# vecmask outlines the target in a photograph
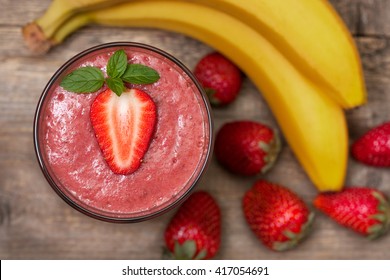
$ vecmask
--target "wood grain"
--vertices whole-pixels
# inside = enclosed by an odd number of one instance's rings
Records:
[[[45,56],[34,56],[23,45],[20,30],[25,23],[41,15],[49,4],[49,0],[14,1],[10,0],[0,0],[0,62],[0,259],[160,259],[163,244],[163,231],[173,212],[153,220],[137,224],[112,224],[98,221],[82,215],[65,204],[51,189],[41,173],[35,157],[32,136],[32,125],[37,102],[45,85],[56,69],[72,56],[87,48],[104,42],[130,40],[151,44],[170,52],[192,69],[200,57],[211,51],[210,47],[200,42],[182,35],[153,29],[131,29],[99,27],[86,27],[75,33]],[[374,242],[370,242],[340,227],[321,214],[317,215],[312,235],[296,249],[285,253],[275,253],[265,249],[248,229],[240,209],[243,194],[257,178],[242,178],[227,173],[213,159],[198,188],[207,190],[214,195],[221,207],[223,215],[223,227],[222,246],[217,259],[390,259],[390,234]],[[389,46],[390,32],[390,0],[331,0],[332,4],[340,14],[355,37],[362,59],[369,96],[369,104],[347,112],[351,142],[372,126],[390,119],[390,50]],[[216,131],[225,122],[238,119],[253,119],[277,127],[275,120],[258,91],[249,80],[245,80],[241,94],[237,101],[227,108],[214,110]],[[278,164],[264,178],[289,186],[310,204],[316,192],[289,148],[285,143]],[[346,185],[371,185],[390,195],[390,173],[388,169],[380,169],[364,166],[350,159]]]

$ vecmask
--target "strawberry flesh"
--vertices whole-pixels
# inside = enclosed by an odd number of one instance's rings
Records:
[[[143,158],[149,146],[152,135],[154,131],[157,117],[156,108],[155,104],[148,94],[138,89],[126,89],[119,98],[112,90],[108,89],[98,95],[92,104],[90,114],[90,118],[95,134],[97,141],[105,159],[111,170],[117,174],[130,174],[137,170],[140,166]]]

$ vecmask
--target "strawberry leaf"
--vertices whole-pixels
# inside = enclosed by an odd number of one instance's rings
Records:
[[[121,77],[124,73],[127,67],[127,56],[124,50],[119,50],[115,52],[114,53],[110,58],[107,65],[107,75],[112,78],[117,78]]]
[[[201,260],[205,259],[205,258],[207,255],[207,251],[206,249],[202,249],[196,256],[194,259],[197,260]]]
[[[312,211],[310,213],[307,220],[305,224],[302,225],[299,233],[295,233],[289,230],[285,230],[283,233],[288,239],[287,241],[281,242],[275,242],[273,245],[273,249],[276,251],[285,251],[293,248],[297,246],[302,240],[306,238],[311,230],[315,215]]]
[[[381,230],[382,230],[383,226],[382,224],[376,224],[372,226],[367,229],[367,232],[370,234],[375,233]]]
[[[106,79],[106,82],[108,86],[117,96],[121,96],[121,95],[125,89],[125,87],[123,81],[119,78],[112,78],[110,77]]]
[[[77,69],[73,71],[69,74],[61,81],[60,86],[64,88],[65,90],[77,93],[89,93],[94,92],[98,90],[103,86],[104,80],[104,76],[102,72],[99,68],[90,66],[85,66],[87,67],[82,67]]]
[[[378,213],[374,215],[369,216],[372,218],[382,223],[386,222],[387,221],[387,217],[386,214],[382,213]]]
[[[190,260],[194,258],[197,249],[196,244],[194,240],[186,240],[181,244],[177,241],[175,241],[174,248],[174,256],[176,260]]]
[[[378,238],[386,233],[390,228],[390,204],[385,197],[381,193],[377,191],[373,191],[372,195],[378,200],[378,205],[377,207],[378,213],[370,216],[373,219],[377,220],[379,223],[373,225],[369,227],[367,231],[368,233],[368,239],[373,240]]]
[[[289,230],[286,230],[283,232],[286,237],[290,240],[296,239],[298,235],[295,233]]]
[[[136,84],[150,84],[156,82],[160,77],[157,71],[152,68],[149,67],[141,64],[128,64],[126,70],[122,76],[121,77],[122,80],[129,83]]]
[[[218,106],[222,103],[221,102],[218,98],[219,97],[215,97],[216,93],[216,90],[212,88],[206,87],[204,87],[205,92],[209,100],[212,105]]]

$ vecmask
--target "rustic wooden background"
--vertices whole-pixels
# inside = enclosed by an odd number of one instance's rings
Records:
[[[50,0],[34,0],[26,1],[0,0],[0,158],[0,259],[160,259],[163,243],[163,231],[173,212],[153,220],[137,224],[112,224],[98,221],[83,215],[71,208],[56,195],[45,180],[38,166],[34,152],[32,132],[35,108],[42,90],[54,71],[68,59],[84,49],[104,42],[128,40],[151,44],[166,50],[176,56],[192,69],[201,56],[212,49],[198,41],[178,34],[156,30],[119,28],[87,27],[75,33],[63,44],[44,56],[33,56],[24,46],[21,35],[21,26],[42,14],[49,4]],[[242,195],[257,178],[241,178],[225,172],[213,159],[209,169],[199,185],[199,189],[205,189],[213,194],[221,206],[223,215],[223,227],[222,246],[216,259],[390,259],[390,234],[372,243],[340,227],[323,215],[318,213],[311,236],[296,249],[281,253],[271,252],[263,247],[250,231],[245,223],[240,207]],[[351,141],[371,127],[390,119],[390,0],[331,0],[332,3],[339,12],[356,39],[362,58],[369,95],[369,104],[347,113]],[[214,110],[216,130],[225,122],[240,119],[252,119],[276,126],[275,121],[259,93],[250,81],[245,80],[240,98],[233,105],[223,109]],[[264,178],[289,186],[310,204],[316,192],[285,143],[276,167]],[[349,163],[347,185],[366,185],[378,188],[390,196],[390,169],[378,169],[364,166],[351,159]]]

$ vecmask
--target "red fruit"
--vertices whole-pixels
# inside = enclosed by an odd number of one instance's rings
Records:
[[[194,70],[194,74],[205,89],[210,101],[211,105],[226,105],[232,102],[237,96],[242,84],[242,75],[240,69],[235,64],[219,53],[214,52],[205,56],[199,61]]]
[[[309,210],[305,203],[293,192],[285,187],[263,180],[258,180],[251,189],[247,191],[243,199],[243,209],[245,217],[251,229],[262,242],[266,246],[271,249],[277,251],[282,251],[293,248],[297,245],[306,237],[309,232],[314,216]]]
[[[165,231],[165,239],[168,250],[171,251],[176,259],[210,259],[216,254],[220,246],[221,224],[221,216],[220,209],[213,197],[208,193],[204,191],[199,191],[194,193],[184,202],[168,225]]]
[[[216,135],[215,148],[215,154],[218,161],[231,172],[241,175],[254,175],[260,173],[264,173],[272,167],[280,151],[280,139],[273,129],[263,124],[251,121],[235,121],[223,125]]]
[[[99,145],[105,159],[110,168],[114,173],[121,174],[128,174],[133,172],[138,169],[147,150],[155,127],[156,119],[156,107],[150,96],[146,93],[137,89],[128,89],[119,97],[109,89],[108,89],[98,95],[91,106],[90,117],[93,128]]]
[[[374,239],[384,234],[390,226],[390,205],[383,193],[374,189],[366,187],[350,187],[336,193],[322,193],[317,196],[314,201],[314,206],[340,224],[357,232],[371,239]]]
[[[383,124],[372,129],[366,133],[356,141],[354,143],[351,150],[354,158],[368,165],[384,167],[390,167],[390,122],[388,122]]]

